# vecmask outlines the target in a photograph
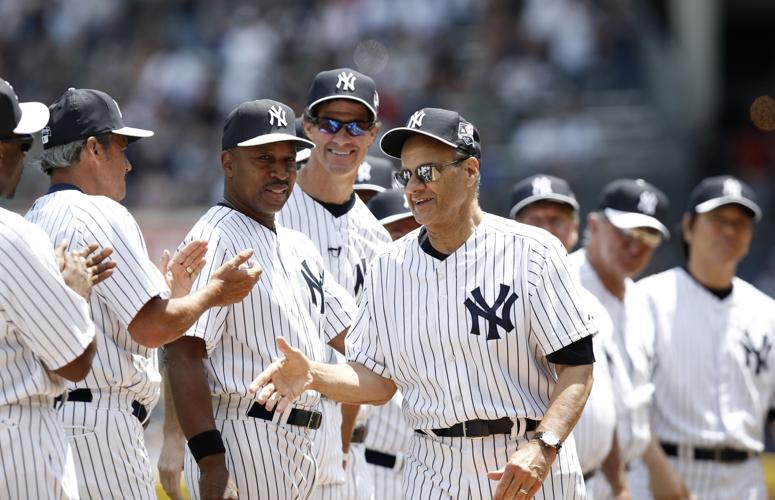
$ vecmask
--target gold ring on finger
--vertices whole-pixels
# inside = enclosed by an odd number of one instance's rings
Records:
[[[188,265],[185,269],[188,274],[193,274],[193,269],[189,266]]]

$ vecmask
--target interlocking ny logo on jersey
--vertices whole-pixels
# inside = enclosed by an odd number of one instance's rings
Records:
[[[355,91],[355,84],[356,76],[352,73],[341,72],[338,77],[336,88],[345,91]]]
[[[768,366],[767,359],[772,348],[772,344],[767,334],[763,336],[761,347],[757,349],[752,340],[748,332],[745,332],[745,336],[741,343],[744,350],[746,362],[746,366],[754,369],[755,374],[758,375],[764,370],[764,371],[768,370]]]
[[[422,127],[422,123],[425,116],[425,111],[421,110],[414,113],[410,118],[408,125],[409,128],[418,128]]]
[[[355,284],[354,291],[355,296],[357,296],[364,286],[366,270],[366,258],[361,258],[359,263],[357,263],[355,267],[356,275],[356,280]]]
[[[269,110],[269,121],[270,125],[280,127],[287,127],[286,111],[282,108],[278,106],[271,106]],[[275,120],[277,122],[275,125]]]
[[[486,320],[488,324],[488,331],[487,340],[497,340],[501,338],[498,332],[498,327],[502,327],[505,333],[510,333],[515,328],[511,320],[511,312],[514,304],[518,298],[517,294],[511,291],[510,287],[501,283],[499,294],[494,304],[491,307],[484,298],[479,287],[469,292],[471,296],[474,300],[468,297],[464,303],[471,317],[472,324],[470,334],[476,335],[480,335],[479,323],[479,318]],[[499,317],[497,311],[502,305],[502,311]]]
[[[318,295],[319,297],[319,306],[321,315],[325,312],[325,306],[323,288],[324,277],[323,273],[316,275],[310,268],[306,260],[302,262],[302,269],[301,273],[309,288],[313,305],[318,305]]]

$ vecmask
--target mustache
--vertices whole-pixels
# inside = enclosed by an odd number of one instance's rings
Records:
[[[290,188],[290,184],[288,182],[280,181],[279,182],[275,182],[265,185],[264,188],[267,189],[277,187],[281,187]]]

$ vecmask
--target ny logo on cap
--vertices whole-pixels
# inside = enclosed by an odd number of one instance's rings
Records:
[[[722,190],[724,196],[735,197],[742,197],[742,185],[738,180],[734,179],[725,179]]]
[[[338,75],[338,79],[337,83],[336,88],[345,91],[355,91],[355,84],[356,76],[352,73],[347,73],[343,71]]]
[[[373,103],[375,109],[377,109],[379,106],[379,96],[377,91],[375,90],[374,94]]]
[[[532,181],[532,195],[541,195],[550,194],[553,192],[552,187],[551,180],[544,176],[539,176]]]
[[[269,110],[269,123],[274,126],[281,127],[287,127],[286,112],[284,109],[279,106],[271,106]],[[275,119],[278,122],[275,125]]]
[[[422,127],[422,123],[425,116],[425,112],[423,110],[419,110],[412,115],[408,123],[408,128],[418,128]]]
[[[640,194],[639,201],[637,207],[638,210],[645,214],[654,215],[658,202],[658,198],[656,194],[650,191],[645,191]]]
[[[122,117],[123,119],[123,116],[121,112],[120,108],[117,102],[114,98],[113,101],[114,105],[115,104],[117,112],[118,112],[119,117]]]
[[[363,161],[358,170],[357,177],[358,182],[366,181],[371,179],[371,174],[372,166],[367,161]]]

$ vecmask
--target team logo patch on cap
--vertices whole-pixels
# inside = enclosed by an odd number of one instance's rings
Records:
[[[473,137],[474,133],[474,128],[472,124],[465,122],[460,122],[458,129],[458,138],[462,140],[466,144],[470,146],[475,142]]]
[[[51,131],[50,127],[46,127],[41,131],[42,137],[41,135],[42,142],[44,145],[48,143],[50,139],[51,135]]]
[[[722,191],[724,196],[735,197],[737,198],[742,197],[742,185],[738,180],[730,178],[724,181]]]
[[[371,172],[372,168],[371,164],[364,160],[361,164],[358,170],[357,177],[357,182],[361,182],[371,180]]]
[[[341,89],[343,91],[348,91],[355,92],[355,85],[356,77],[352,72],[348,73],[344,71],[338,74],[338,80],[336,86],[337,89]]]
[[[532,195],[544,195],[553,193],[551,180],[549,178],[542,176],[535,178],[532,182]]]
[[[655,215],[656,209],[658,202],[658,198],[656,194],[650,191],[645,191],[640,194],[639,201],[637,207],[642,213],[650,215]]]
[[[278,127],[285,127],[288,125],[286,117],[286,111],[282,108],[278,106],[271,106],[269,110],[269,121],[270,125]]]
[[[422,127],[422,123],[425,116],[425,112],[423,110],[419,110],[411,116],[407,126],[410,128],[418,128]]]

